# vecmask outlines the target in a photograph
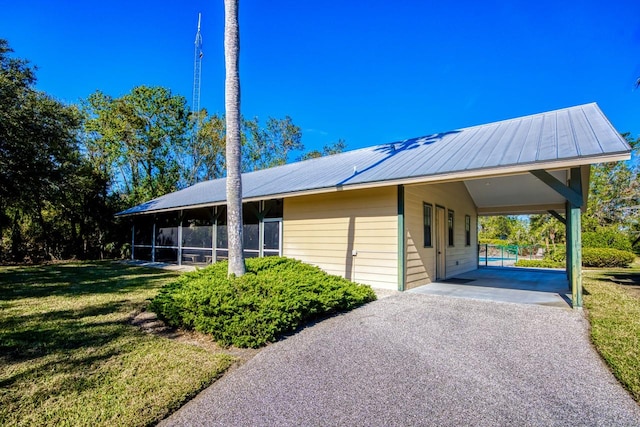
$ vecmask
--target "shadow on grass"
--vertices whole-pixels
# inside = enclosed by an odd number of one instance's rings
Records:
[[[620,286],[628,291],[632,295],[640,299],[640,272],[636,271],[625,272],[621,271],[609,272],[605,273],[599,280],[603,282],[610,283],[612,282]]]
[[[613,282],[617,284],[625,286],[640,287],[640,272],[631,272],[627,273],[621,272],[617,272],[613,273],[608,273],[604,275],[608,280]]]
[[[51,296],[79,296],[93,294],[118,293],[124,293],[149,286],[149,281],[175,277],[175,273],[155,270],[147,268],[133,267],[111,262],[100,262],[96,263],[74,263],[39,266],[17,267],[12,267],[0,270],[0,301]]]
[[[46,372],[75,373],[81,371],[91,371],[100,362],[122,353],[142,333],[128,323],[130,315],[143,304],[146,289],[153,288],[168,278],[175,277],[175,273],[130,266],[108,262],[74,263],[40,266],[10,267],[0,270],[0,306],[5,312],[0,314],[0,365],[10,366],[27,362],[15,370],[8,370],[0,375],[0,388],[10,388]],[[57,297],[52,300],[45,297]],[[77,383],[73,388],[78,389]]]
[[[0,353],[10,360],[17,361],[39,357],[55,352],[73,350],[85,347],[95,347],[104,345],[122,335],[123,331],[121,327],[126,327],[126,315],[122,314],[115,320],[101,321],[95,317],[117,313],[125,308],[129,311],[133,307],[129,301],[123,300],[85,307],[79,310],[59,310],[8,317],[0,322],[0,329],[3,333],[0,339]]]
[[[34,323],[29,327],[4,333],[0,341],[0,361],[7,365],[34,361],[25,365],[23,369],[16,369],[12,375],[4,376],[0,382],[0,388],[9,388],[32,377],[36,378],[39,373],[47,372],[64,373],[91,372],[99,362],[112,358],[126,350],[127,344],[135,335],[127,324],[117,320],[104,322],[96,321],[90,322],[79,320],[37,322],[37,317],[33,317]],[[77,390],[79,385],[68,384]],[[107,304],[102,309],[109,309]],[[38,358],[44,358],[37,362]]]

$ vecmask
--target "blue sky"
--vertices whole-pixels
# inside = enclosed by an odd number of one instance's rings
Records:
[[[640,2],[635,0],[589,1],[471,1],[443,2],[398,0],[240,1],[242,114],[247,117],[290,116],[303,130],[303,141],[309,149],[344,138],[351,149],[531,114],[596,101],[617,129],[640,137],[640,90],[634,90],[634,82],[640,75]],[[165,86],[191,100],[193,72],[193,48],[198,12],[202,12],[204,52],[201,105],[211,112],[224,112],[223,1],[138,1],[0,0],[0,38],[6,38],[17,54],[38,66],[38,88],[65,102],[76,102],[98,89],[117,97],[142,84]]]

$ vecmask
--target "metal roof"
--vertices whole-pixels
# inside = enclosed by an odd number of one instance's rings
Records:
[[[630,147],[610,123],[596,104],[592,103],[564,109],[379,145],[248,173],[242,175],[243,199],[248,200],[290,196],[305,193],[404,183],[430,182],[457,178],[464,179],[521,172],[534,169],[567,167],[629,158]],[[177,209],[185,207],[223,204],[227,198],[225,178],[195,184],[179,191],[168,194],[121,212],[117,215],[127,215]]]

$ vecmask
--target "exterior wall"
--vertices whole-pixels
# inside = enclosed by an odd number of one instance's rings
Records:
[[[398,283],[398,272],[397,247],[398,241],[397,190],[395,186],[360,190],[354,190],[315,195],[292,197],[284,199],[283,230],[283,255],[316,265],[331,274],[338,275],[354,281],[380,288],[397,289]]]
[[[450,247],[445,243],[444,247],[446,263],[445,270],[445,277],[454,276],[477,268],[477,209],[465,186],[462,182],[414,185],[405,187],[405,221],[406,243],[406,279],[405,290],[435,281],[436,273],[436,206],[441,206],[445,208],[445,218],[447,209],[454,210],[454,246]],[[433,208],[432,234],[433,246],[428,248],[424,248],[423,206],[425,202],[431,204]],[[465,246],[465,215],[469,215],[471,219],[471,246]]]

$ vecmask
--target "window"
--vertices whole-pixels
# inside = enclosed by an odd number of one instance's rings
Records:
[[[448,210],[448,246],[454,246],[454,211],[450,210]]]
[[[470,247],[471,243],[471,219],[469,215],[465,215],[465,245]]]
[[[424,247],[432,247],[432,205],[427,203],[423,203],[424,231]]]

